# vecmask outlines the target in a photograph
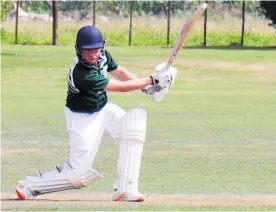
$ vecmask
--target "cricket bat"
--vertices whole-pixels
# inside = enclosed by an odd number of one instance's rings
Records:
[[[175,59],[177,54],[184,44],[185,40],[187,39],[188,35],[191,30],[192,27],[196,21],[196,20],[200,18],[200,17],[204,12],[207,8],[209,6],[205,3],[202,3],[197,9],[186,21],[182,29],[172,50],[172,52],[168,59],[166,66],[167,71],[172,64]]]

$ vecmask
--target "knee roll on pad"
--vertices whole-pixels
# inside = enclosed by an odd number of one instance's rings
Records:
[[[100,173],[93,169],[91,170],[89,170],[78,173],[77,170],[73,170],[69,176],[71,184],[72,184],[73,188],[78,189],[84,187],[93,182],[102,178],[103,178],[103,175]]]
[[[72,189],[78,189],[84,187],[90,183],[91,183],[100,179],[104,177],[103,176],[102,174],[93,169],[87,170],[78,170],[76,169],[72,170],[68,170],[64,172],[58,173],[55,175],[50,175],[43,177],[36,177],[25,180],[25,184],[34,195],[49,193]]]
[[[147,112],[144,110],[139,108],[135,108],[128,111],[127,112],[122,122],[121,137],[122,141],[144,142],[145,140],[147,117]]]

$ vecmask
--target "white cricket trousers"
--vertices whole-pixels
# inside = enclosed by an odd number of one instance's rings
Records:
[[[108,102],[100,111],[92,114],[72,112],[69,108],[65,107],[65,116],[70,145],[70,151],[69,162],[71,166],[78,169],[86,170],[92,168],[95,157],[98,150],[103,133],[106,133],[113,138],[119,138],[120,136],[121,123],[126,113],[123,109],[116,105],[112,103]]]

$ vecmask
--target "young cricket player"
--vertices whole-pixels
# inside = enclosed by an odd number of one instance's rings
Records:
[[[114,194],[112,199],[115,201],[130,201],[137,202],[144,201],[144,197],[138,190],[138,183],[143,147],[145,140],[146,130],[147,114],[145,110],[140,108],[134,108],[126,111],[112,102],[108,101],[107,92],[129,92],[135,90],[141,89],[146,93],[152,96],[154,100],[159,101],[163,98],[175,77],[177,71],[173,66],[168,70],[164,70],[165,64],[158,65],[154,73],[150,76],[138,78],[133,74],[117,64],[105,47],[105,43],[101,31],[97,28],[93,26],[84,26],[78,30],[75,47],[77,55],[72,64],[68,76],[68,87],[66,103],[64,111],[70,146],[69,160],[60,166],[56,166],[54,170],[43,173],[39,172],[38,176],[27,176],[24,180],[16,182],[16,192],[19,199],[24,200],[38,195],[72,189],[78,189],[86,186],[91,183],[103,178],[103,174],[92,168],[103,134],[107,134],[113,138],[119,139],[119,149],[117,165],[117,178],[114,183]],[[110,79],[106,76],[109,72],[115,79]]]

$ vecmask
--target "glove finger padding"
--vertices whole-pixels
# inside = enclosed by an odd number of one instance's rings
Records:
[[[142,92],[150,95],[154,93],[155,90],[154,85],[149,85],[140,90],[142,91]]]
[[[150,95],[156,92],[158,92],[163,89],[159,84],[154,84],[156,85],[149,85],[142,89],[141,90],[142,92]]]
[[[147,94],[150,95],[151,95],[152,100],[156,102],[158,102],[162,101],[164,97],[168,92],[168,88],[162,88],[158,85],[151,85],[149,86],[144,87],[146,88],[141,89],[142,92]]]
[[[168,88],[164,88],[160,90],[160,91],[152,93],[151,96],[153,101],[158,102],[162,101],[164,97],[168,92]]]
[[[168,70],[166,66],[167,64],[165,63],[160,63],[162,64],[158,64],[155,68],[155,72],[152,76],[153,80],[153,84],[158,85],[162,88],[166,88],[170,87],[173,83],[175,79],[177,73],[177,69],[174,67],[169,67],[169,69]]]
[[[146,93],[151,95],[153,101],[158,102],[162,101],[165,95],[168,93],[169,87],[171,87],[175,80],[175,78],[177,74],[177,70],[175,67],[171,67],[167,68],[167,64],[165,63],[160,63],[162,64],[158,64],[155,68],[155,73],[151,75],[153,83],[153,85],[145,87],[146,92],[144,91]]]

